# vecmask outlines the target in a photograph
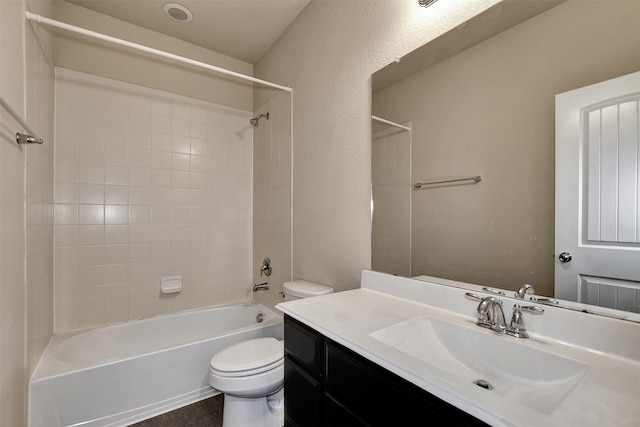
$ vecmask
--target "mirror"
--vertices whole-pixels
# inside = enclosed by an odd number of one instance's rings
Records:
[[[554,296],[555,241],[555,95],[640,70],[640,5],[634,1],[504,1],[372,75],[372,115],[388,122],[373,120],[373,207],[372,266],[374,270],[406,276],[436,278],[463,286],[467,283],[513,292],[526,283],[534,285],[537,295]],[[640,312],[640,289],[635,289],[635,306]],[[418,189],[413,184],[436,182]],[[406,131],[387,122],[411,128]]]

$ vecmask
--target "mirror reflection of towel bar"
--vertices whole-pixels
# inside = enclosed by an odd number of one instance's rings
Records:
[[[457,182],[473,180],[475,184],[476,183],[480,182],[482,180],[481,176],[476,176],[472,177],[455,179],[448,180],[436,181],[421,183],[416,183],[414,184],[414,188],[419,189],[423,187],[424,186],[438,184],[450,183]]]

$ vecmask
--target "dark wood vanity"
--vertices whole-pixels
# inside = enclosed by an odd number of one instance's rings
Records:
[[[328,338],[293,318],[285,314],[284,329],[285,363],[285,427],[346,427],[375,426],[386,427],[423,426],[446,421],[446,425],[465,426],[487,426],[483,422]]]

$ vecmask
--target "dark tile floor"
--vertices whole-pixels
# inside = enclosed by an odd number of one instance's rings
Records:
[[[192,427],[196,426],[201,427],[222,427],[223,401],[224,394],[220,394],[215,396],[155,417],[143,421],[132,425],[129,427]]]

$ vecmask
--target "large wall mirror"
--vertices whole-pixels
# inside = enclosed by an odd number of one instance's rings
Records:
[[[402,276],[439,278],[514,292],[525,283],[533,285],[536,294],[593,304],[623,312],[640,312],[640,201],[639,103],[635,97],[628,103],[634,122],[627,133],[635,133],[635,147],[616,152],[619,158],[636,156],[631,178],[618,177],[616,183],[626,179],[635,189],[635,237],[624,243],[626,276],[622,282],[603,273],[602,279],[580,284],[585,291],[575,297],[558,291],[555,277],[560,255],[555,247],[556,203],[556,96],[640,71],[640,1],[536,1],[518,0],[499,3],[475,18],[373,74],[372,87],[373,200],[372,269]],[[599,259],[591,264],[609,263]]]

